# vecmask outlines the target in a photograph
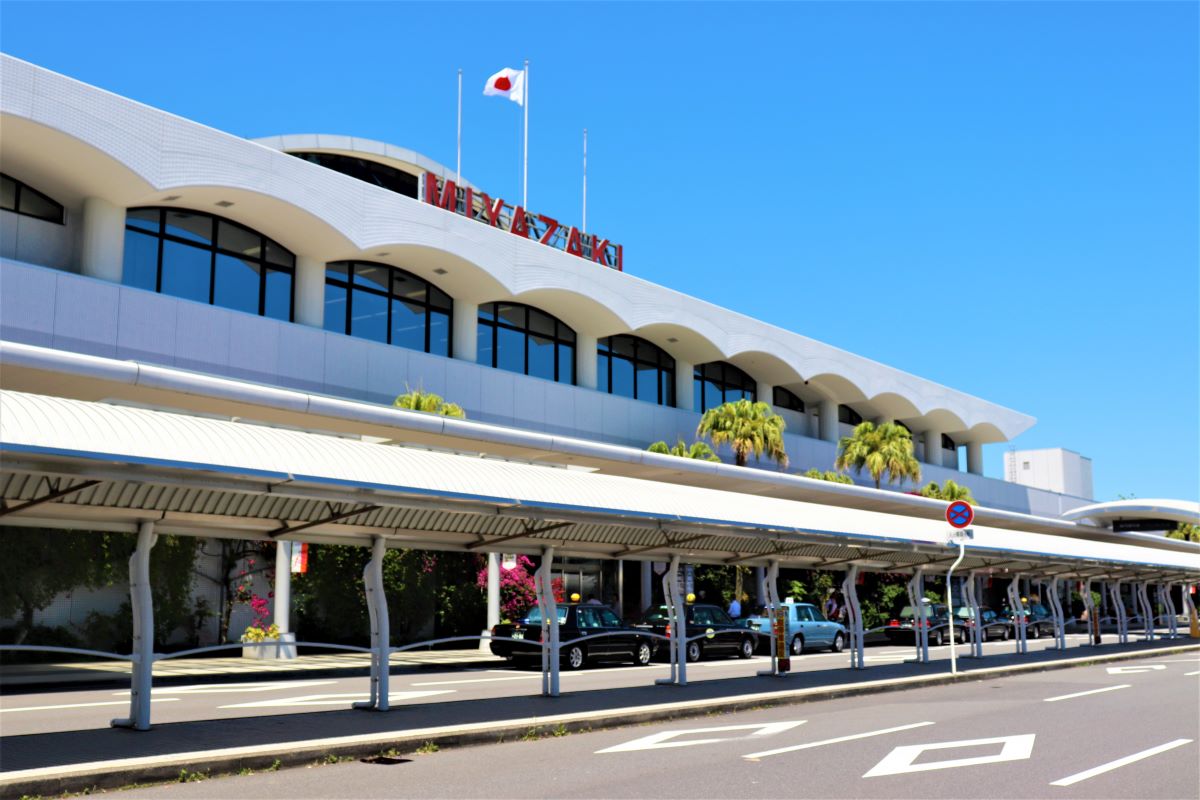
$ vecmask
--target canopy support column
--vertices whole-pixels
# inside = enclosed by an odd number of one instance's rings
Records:
[[[771,622],[769,642],[770,646],[771,666],[769,670],[757,671],[757,676],[779,676],[786,672],[786,667],[790,666],[790,661],[780,661],[787,657],[780,653],[780,642],[786,639],[786,616],[781,619],[780,615],[786,613],[781,604],[778,592],[778,561],[770,560],[764,580],[765,599],[768,609],[768,617]],[[779,635],[779,625],[783,625],[784,634]]]
[[[535,575],[535,586],[542,617],[541,642],[542,641],[543,695],[557,697],[560,693],[560,674],[559,629],[556,599],[554,595],[552,577],[554,548],[548,547],[543,550],[542,562]]]
[[[860,605],[857,595],[857,581],[859,569],[858,565],[850,565],[846,571],[842,587],[848,616],[850,640],[849,645],[851,669],[865,669],[863,649],[864,631]]]
[[[1007,589],[1010,608],[1013,613],[1015,651],[1018,655],[1028,653],[1027,640],[1027,621],[1025,605],[1021,602],[1020,583],[1022,577],[1018,574],[1013,577]]]
[[[1086,578],[1080,582],[1080,594],[1087,617],[1088,637],[1083,646],[1099,646],[1102,642],[1100,612],[1096,605],[1092,593],[1092,578]]]
[[[1163,608],[1166,619],[1167,627],[1166,639],[1174,639],[1178,637],[1177,624],[1177,612],[1173,601],[1172,592],[1172,588],[1171,583],[1161,582],[1156,585],[1156,591],[1158,602]]]
[[[382,564],[386,550],[386,542],[382,536],[374,536],[372,540],[372,557],[364,567],[363,576],[369,617],[371,649],[370,684],[370,700],[353,703],[352,708],[385,711],[389,710],[390,644],[390,622],[383,580]]]
[[[971,570],[968,574],[965,584],[966,599],[970,610],[970,618],[972,622],[969,632],[970,638],[970,653],[965,658],[983,658],[983,644],[986,637],[986,630],[978,600],[981,579],[978,570]]]
[[[136,547],[129,560],[130,592],[132,611],[133,636],[130,708],[130,717],[110,720],[113,727],[126,727],[138,730],[149,730],[151,726],[152,673],[154,657],[154,637],[153,604],[149,574],[150,552],[157,539],[152,521],[140,523]]]
[[[1060,578],[1054,577],[1047,583],[1042,584],[1048,587],[1048,594],[1049,604],[1055,631],[1055,644],[1054,649],[1061,650],[1066,650],[1065,617],[1060,598]]]
[[[1149,581],[1144,581],[1136,585],[1136,595],[1140,610],[1143,622],[1143,633],[1146,641],[1153,641],[1155,638],[1155,619],[1154,608],[1149,598],[1148,590],[1149,586]]]
[[[679,575],[680,559],[678,555],[673,555],[662,578],[662,586],[668,613],[667,630],[669,639],[668,645],[671,673],[669,678],[657,679],[655,684],[686,686],[686,611],[679,583]]]
[[[924,599],[924,567],[919,567],[914,571],[913,576],[906,586],[909,599],[914,615],[913,619],[914,643],[916,650],[915,663],[929,663],[928,638],[930,621],[930,612]]]
[[[1123,644],[1128,643],[1128,622],[1124,605],[1120,592],[1120,580],[1108,582],[1109,596],[1111,602],[1113,606],[1116,617],[1117,627],[1118,643]]]
[[[1189,635],[1194,638],[1197,632],[1200,628],[1198,624],[1197,608],[1191,592],[1193,586],[1192,582],[1180,583],[1182,604],[1188,620],[1189,630]]]

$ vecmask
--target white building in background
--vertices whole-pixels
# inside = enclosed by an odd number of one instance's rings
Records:
[[[1089,499],[1093,499],[1093,476],[1091,459],[1061,447],[1035,450],[1013,450],[1005,453],[1005,475],[1007,481],[1051,492]]]

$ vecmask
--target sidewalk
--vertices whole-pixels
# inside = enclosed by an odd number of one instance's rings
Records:
[[[153,669],[154,681],[156,685],[170,685],[202,678],[209,682],[242,680],[251,675],[258,677],[268,676],[345,677],[364,676],[369,673],[370,655],[365,653],[332,653],[300,656],[292,660],[257,659],[240,657],[200,658],[182,658],[156,662]],[[0,692],[113,685],[127,686],[130,680],[130,662],[108,661],[68,662],[0,666]],[[392,655],[390,661],[393,670],[447,667],[492,666],[505,663],[502,659],[474,648],[468,649],[412,651]]]
[[[858,671],[841,668],[796,672],[784,678],[745,677],[697,682],[684,687],[655,685],[568,692],[557,698],[522,695],[464,701],[402,704],[385,713],[344,709],[162,724],[145,733],[122,729],[86,729],[0,738],[0,796],[48,795],[178,779],[181,770],[214,774],[312,764],[333,756],[367,757],[392,748],[407,753],[428,742],[448,747],[581,730],[590,730],[861,694],[893,691],[1137,658],[1183,654],[1195,658],[1200,646],[1190,639],[1166,642],[1112,644],[1096,649],[1075,647],[1065,652],[1049,650],[1021,655],[1010,653],[960,664],[960,674],[951,676],[944,665],[885,664]]]

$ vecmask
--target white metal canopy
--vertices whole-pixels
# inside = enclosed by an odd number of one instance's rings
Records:
[[[872,569],[903,569],[938,561],[946,552],[946,524],[914,517],[370,443],[354,439],[86,401],[0,391],[0,492],[6,504],[0,523],[28,525],[32,521],[88,527],[155,519],[161,530],[206,535],[267,536],[367,543],[375,535],[387,535],[395,545],[450,549],[535,550],[552,543],[563,552],[627,558],[660,558],[675,552],[697,562],[781,563],[818,567],[855,562]],[[1200,553],[980,526],[967,548],[968,566],[1031,569],[1181,578],[1200,573]]]

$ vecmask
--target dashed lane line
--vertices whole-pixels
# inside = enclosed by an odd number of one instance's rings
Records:
[[[1053,782],[1049,785],[1063,787],[1070,786],[1097,776],[1184,745],[1191,743],[1192,739],[1178,739],[1098,766]]]
[[[121,701],[108,701],[68,704],[49,705],[29,707],[11,708],[0,708],[0,713],[8,713],[57,710],[106,706],[126,706],[130,702],[126,700]],[[156,703],[177,701],[181,698],[152,698],[151,702]]]
[[[774,755],[866,738],[917,728],[935,724],[932,720],[895,727],[844,736],[792,746],[744,755],[744,759],[755,760]]]
[[[1063,700],[1113,691],[1127,688],[1131,688],[1131,684],[1121,684],[1097,689],[1078,692],[1044,699],[1044,702],[1055,702]]]

